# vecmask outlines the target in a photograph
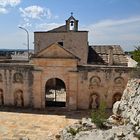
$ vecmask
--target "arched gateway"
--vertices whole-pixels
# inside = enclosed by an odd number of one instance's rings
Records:
[[[66,105],[66,87],[64,82],[60,79],[56,78],[51,78],[53,79],[49,79],[46,83],[45,90],[45,102],[46,106],[53,107],[65,107]]]

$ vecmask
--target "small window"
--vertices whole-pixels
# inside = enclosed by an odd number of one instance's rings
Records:
[[[63,46],[63,42],[58,42],[59,45]]]

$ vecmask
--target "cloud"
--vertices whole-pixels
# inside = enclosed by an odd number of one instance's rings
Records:
[[[19,8],[20,12],[21,12],[21,16],[25,18],[34,19],[41,19],[42,17],[46,17],[46,16],[50,19],[52,15],[50,10],[36,5],[32,5],[34,6],[30,6],[23,9],[24,8]]]
[[[20,5],[21,0],[0,0],[0,6],[3,7],[9,6],[13,7],[18,5],[19,3]]]
[[[0,6],[0,14],[5,14],[9,12],[4,8],[1,8]]]
[[[24,26],[24,27],[39,26],[40,21],[41,22],[46,22],[46,20],[51,20],[60,18],[56,15],[53,15],[50,9],[49,8],[45,8],[37,5],[32,5],[34,6],[25,7],[27,8],[19,8],[20,14],[21,12],[21,18],[22,16],[21,22],[20,24]],[[36,25],[37,23],[38,25]],[[42,23],[41,25],[43,25]],[[42,26],[41,28],[43,28]]]
[[[36,25],[36,29],[39,30],[43,30],[41,31],[45,30],[48,31],[46,30],[51,30],[58,27],[63,25],[64,24],[56,23],[44,23]]]
[[[96,27],[106,27],[117,26],[127,24],[136,22],[140,21],[140,17],[135,17],[131,18],[118,20],[107,20],[101,21],[93,25]]]
[[[5,14],[9,12],[8,11],[9,7],[14,7],[21,3],[21,0],[0,0],[0,12],[1,14]]]
[[[87,26],[82,26],[81,29],[88,30],[89,32],[89,40],[90,44],[118,44],[122,46],[125,50],[132,50],[135,44],[137,44],[140,40],[140,27],[139,29],[140,21],[140,17],[130,17],[128,18],[116,20],[108,19],[110,20],[103,20],[99,22],[91,24]]]

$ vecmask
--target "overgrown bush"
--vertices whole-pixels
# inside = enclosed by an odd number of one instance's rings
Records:
[[[97,127],[101,129],[105,129],[106,127],[104,123],[105,122],[107,118],[106,107],[106,103],[104,102],[102,102],[99,107],[98,109],[92,111],[91,116],[92,122],[96,124]]]

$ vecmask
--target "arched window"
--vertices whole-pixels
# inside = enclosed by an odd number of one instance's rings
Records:
[[[23,83],[23,75],[20,73],[15,73],[13,77],[14,84],[15,83]]]

